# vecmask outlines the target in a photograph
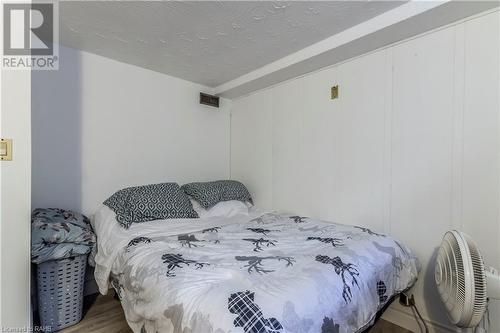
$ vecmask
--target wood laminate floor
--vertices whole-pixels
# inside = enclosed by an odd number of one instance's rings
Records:
[[[86,298],[84,309],[85,314],[83,320],[78,324],[60,331],[62,333],[132,333],[132,331],[128,326],[123,313],[120,303],[111,294],[104,296],[100,295],[96,297],[91,296]],[[407,330],[381,319],[376,324],[368,333],[413,333]]]

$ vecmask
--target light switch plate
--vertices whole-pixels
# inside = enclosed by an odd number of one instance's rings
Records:
[[[11,161],[12,159],[12,139],[6,139],[2,138],[1,140],[0,138],[0,160],[3,161]]]

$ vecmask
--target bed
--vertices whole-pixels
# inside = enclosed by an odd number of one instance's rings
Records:
[[[376,315],[396,295],[412,286],[418,276],[418,261],[404,245],[389,236],[362,227],[350,226],[298,216],[265,212],[252,208],[246,216],[158,220],[133,225],[128,229],[121,228],[115,220],[115,213],[104,205],[95,215],[92,223],[97,236],[97,247],[95,276],[101,293],[106,294],[112,285],[121,301],[127,321],[134,332],[214,333],[315,332],[330,333],[361,332],[372,324]]]

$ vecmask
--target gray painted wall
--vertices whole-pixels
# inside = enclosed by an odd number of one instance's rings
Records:
[[[229,177],[229,101],[222,100],[221,108],[217,109],[198,104],[199,91],[211,92],[207,87],[92,54],[68,48],[60,47],[60,69],[56,71],[37,71],[32,73],[32,207],[58,207],[92,214],[104,200],[117,190],[129,186],[170,181],[181,183],[196,180],[220,179]]]

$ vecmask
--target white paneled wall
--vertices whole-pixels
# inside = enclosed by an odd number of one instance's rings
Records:
[[[261,194],[254,198],[255,205],[268,209],[272,208],[272,169],[269,162],[272,158],[271,115],[271,98],[269,92],[265,91],[254,98],[250,95],[248,105],[255,109],[245,109],[246,104],[240,106],[242,111],[238,115],[232,122],[238,130],[238,134],[231,137],[231,146],[236,148],[231,150],[231,168],[234,169],[233,175],[245,183],[251,192]],[[253,161],[250,165],[247,161]]]
[[[444,318],[443,306],[437,302],[433,279],[434,265],[429,265],[443,234],[453,226],[451,217],[452,179],[454,95],[454,41],[455,29],[450,28],[399,45],[390,50],[393,57],[392,119],[391,134],[391,184],[389,232],[399,238],[413,250],[421,260],[422,268],[420,275],[420,282],[416,287],[414,292],[425,297],[420,302],[431,316]]]
[[[436,250],[445,231],[452,228],[462,229],[473,236],[480,245],[488,264],[500,267],[500,193],[499,40],[500,16],[498,11],[467,20],[344,63],[233,101],[231,121],[231,176],[246,183],[260,206],[352,224],[363,225],[390,233],[412,248],[421,260],[422,268],[420,278],[413,291],[425,317],[433,324],[433,331],[443,330],[449,325],[437,295],[433,280],[433,263]],[[387,313],[387,318],[413,329],[419,328],[407,310],[395,305]],[[492,301],[492,332],[500,332],[500,306]],[[340,99],[329,100],[329,90],[333,84],[339,84]]]

